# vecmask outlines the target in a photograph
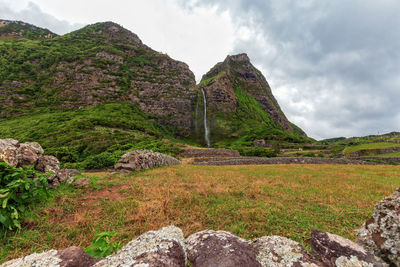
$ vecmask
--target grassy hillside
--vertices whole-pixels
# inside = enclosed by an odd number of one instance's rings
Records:
[[[0,262],[24,255],[45,250],[65,248],[73,245],[87,247],[95,234],[105,231],[118,233],[115,238],[124,244],[144,232],[173,224],[183,229],[185,236],[204,229],[228,230],[244,238],[254,238],[266,235],[280,235],[295,239],[305,245],[309,245],[310,232],[314,229],[319,229],[354,239],[354,229],[359,227],[372,214],[375,203],[394,192],[400,182],[400,168],[396,166],[308,165],[240,166],[226,166],[226,167],[183,165],[156,169],[124,175],[105,173],[94,173],[88,174],[92,182],[90,189],[71,189],[65,186],[53,192],[50,200],[36,207],[23,223],[23,230],[17,233],[3,233],[0,238]]]
[[[125,151],[133,149],[148,149],[173,155],[178,153],[182,150],[175,144],[167,140],[161,141],[165,137],[172,137],[174,132],[171,128],[159,125],[151,117],[147,116],[134,105],[128,104],[116,103],[114,104],[105,104],[90,108],[75,110],[50,112],[41,110],[35,113],[16,116],[10,119],[0,120],[0,138],[14,138],[22,142],[31,141],[39,142],[45,150],[45,154],[54,155],[62,162],[65,167],[72,167],[93,169],[112,167]]]

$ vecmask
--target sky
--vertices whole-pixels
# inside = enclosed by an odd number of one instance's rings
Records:
[[[122,0],[105,1],[100,0],[0,0],[0,18],[25,21],[51,30],[59,34],[64,34],[89,24],[104,21],[113,21],[136,33],[145,44],[160,52],[166,53],[173,58],[187,63],[195,74],[197,81],[213,66],[230,54],[247,53],[253,63],[266,77],[278,102],[289,120],[301,127],[309,136],[318,139],[342,136],[349,137],[400,131],[400,48],[400,1],[396,0],[234,0]]]

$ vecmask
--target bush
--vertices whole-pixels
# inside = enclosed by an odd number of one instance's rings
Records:
[[[85,249],[85,252],[89,254],[90,256],[98,258],[102,257],[106,257],[113,253],[118,251],[120,246],[120,242],[111,241],[111,237],[115,236],[115,233],[103,232],[96,235],[94,240],[92,241],[92,245],[91,245]]]
[[[47,185],[47,179],[46,175],[38,174],[32,167],[27,169],[15,168],[7,165],[6,163],[0,162],[0,228],[11,230],[15,228],[21,229],[20,223],[25,213],[29,209],[29,205],[48,197]]]
[[[104,152],[97,155],[90,156],[83,162],[82,163],[82,167],[85,169],[100,169],[112,167],[116,164],[122,155],[123,154],[122,152],[118,153],[117,153]]]

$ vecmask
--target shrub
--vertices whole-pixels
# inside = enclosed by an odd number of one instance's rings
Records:
[[[0,162],[0,229],[2,228],[11,230],[15,228],[21,228],[20,223],[25,213],[29,209],[29,205],[39,201],[48,196],[47,185],[48,187],[46,175],[38,174],[33,168],[33,167],[25,169],[8,166],[6,163]]]
[[[91,256],[96,258],[105,257],[106,257],[112,253],[118,251],[120,246],[120,242],[111,241],[111,238],[116,235],[114,234],[116,233],[103,232],[96,235],[95,234],[95,238],[92,242],[92,245],[91,245],[85,249],[85,252],[89,254]]]

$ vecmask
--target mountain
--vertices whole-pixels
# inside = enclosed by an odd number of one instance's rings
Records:
[[[174,60],[167,55],[153,50],[142,42],[137,35],[112,22],[97,23],[59,37],[47,30],[22,22],[2,21],[0,40],[0,138],[15,138],[22,142],[35,141],[41,143],[47,154],[57,156],[66,167],[101,168],[112,166],[125,151],[132,149],[147,149],[175,155],[181,151],[182,143],[199,144],[204,145],[204,107],[208,110],[206,120],[209,124],[212,145],[229,148],[236,141],[235,146],[253,147],[253,140],[258,138],[299,143],[310,141],[300,129],[288,121],[272,94],[268,83],[259,71],[254,68],[245,54],[230,56],[204,76],[200,84],[196,85],[194,74],[185,63]]]
[[[195,116],[196,127],[196,131],[203,133],[204,124],[202,121],[204,114],[202,111],[204,107],[203,92],[206,96],[207,108],[207,119],[210,130],[210,136],[212,141],[219,141],[229,139],[234,139],[251,133],[254,137],[272,139],[274,136],[279,138],[288,133],[299,136],[306,136],[302,130],[290,122],[288,120],[282,111],[272,93],[269,85],[262,73],[251,64],[249,57],[245,54],[239,54],[237,55],[227,56],[225,60],[215,65],[208,73],[204,75],[199,85],[200,89],[198,93]]]
[[[20,38],[24,38],[34,40],[49,38],[52,38],[58,35],[47,29],[40,28],[25,22],[19,21],[0,20],[0,39]]]
[[[137,35],[112,22],[106,22],[87,26],[77,31],[50,39],[33,42],[3,42],[1,48],[2,54],[0,58],[4,64],[0,68],[0,111],[0,117],[20,113],[30,112],[34,109],[43,107],[57,109],[78,109],[91,107],[107,103],[128,103],[136,105],[144,112],[154,117],[159,123],[176,128],[178,134],[185,136],[189,134],[192,127],[191,109],[196,95],[196,88],[195,77],[186,64],[172,59],[167,55],[156,52],[142,43]]]

